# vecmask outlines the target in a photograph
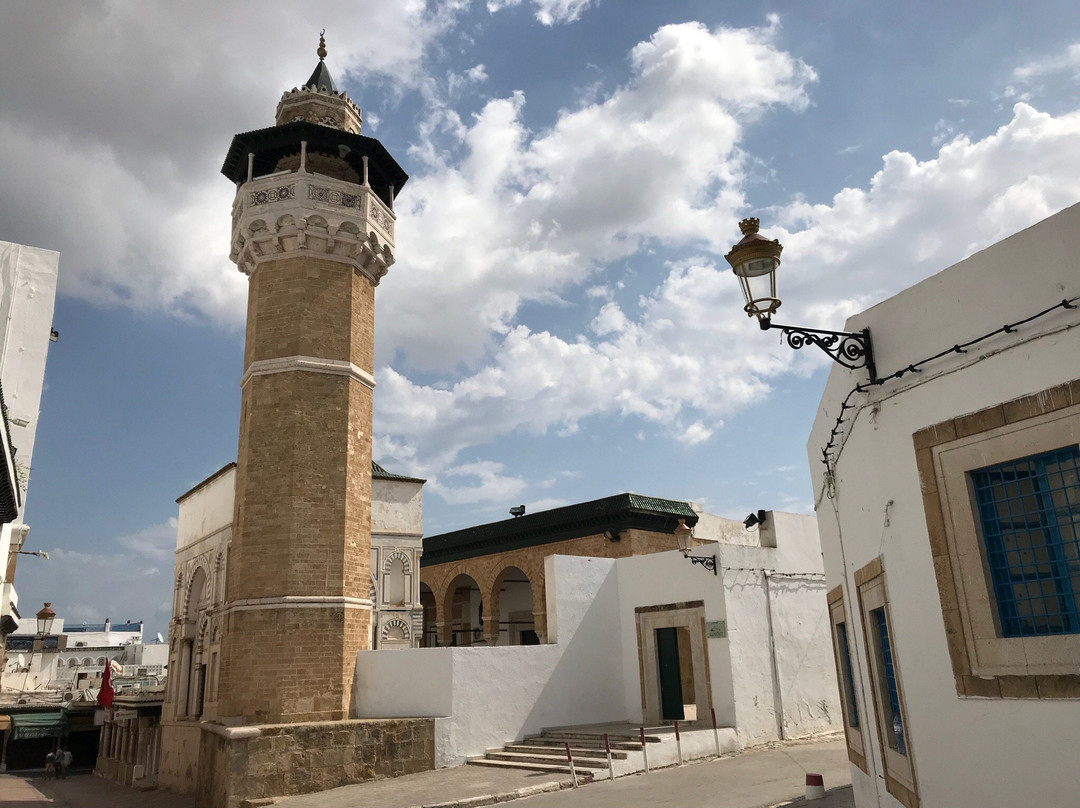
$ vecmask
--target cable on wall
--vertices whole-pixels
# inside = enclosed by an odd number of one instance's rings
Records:
[[[840,411],[830,432],[830,436],[822,452],[821,462],[826,466],[830,499],[834,494],[831,483],[833,467],[836,458],[833,453],[843,433],[842,425],[849,420],[846,416],[847,410],[857,408],[850,402],[857,394],[867,392],[873,387],[883,385],[887,382],[898,379],[910,373],[920,373],[925,365],[952,354],[963,354],[971,347],[998,335],[1012,333],[1021,327],[1055,311],[1076,308],[1080,297],[1066,298],[1054,305],[1026,318],[1007,324],[974,339],[953,346],[871,382],[856,384],[841,402]]]

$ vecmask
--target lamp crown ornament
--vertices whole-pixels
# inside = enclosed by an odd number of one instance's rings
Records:
[[[741,220],[739,223],[740,230],[744,236],[758,233],[760,225],[760,219],[756,217],[749,217]]]

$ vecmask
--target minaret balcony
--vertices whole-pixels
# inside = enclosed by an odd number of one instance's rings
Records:
[[[251,274],[260,262],[300,254],[316,255],[353,264],[376,284],[393,262],[395,214],[378,196],[370,186],[353,183],[301,169],[281,171],[252,179],[239,185],[233,207],[230,257],[245,274]]]

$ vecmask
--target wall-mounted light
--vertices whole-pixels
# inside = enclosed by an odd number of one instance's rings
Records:
[[[509,512],[512,516],[516,518],[521,516],[525,514],[526,510],[526,505],[518,505],[510,508]]]
[[[604,531],[603,536],[610,542],[617,542],[621,541],[621,531],[608,529]]]
[[[743,524],[746,529],[750,529],[756,526],[763,524],[766,518],[766,511],[763,509],[759,509],[754,513],[750,513],[744,520]]]
[[[856,332],[841,332],[774,324],[771,318],[782,303],[777,295],[776,275],[783,247],[778,240],[770,240],[759,233],[759,218],[751,217],[739,222],[744,238],[734,245],[725,257],[738,278],[746,303],[743,310],[751,317],[757,317],[761,330],[778,329],[791,348],[798,349],[809,343],[818,346],[835,361],[850,369],[866,368],[872,382],[877,380],[869,328]]]
[[[674,532],[678,542],[678,546],[683,555],[690,560],[692,564],[698,564],[717,575],[717,559],[715,554],[711,556],[690,556],[690,551],[692,535],[692,529],[686,525],[684,519],[679,519],[678,524]]]

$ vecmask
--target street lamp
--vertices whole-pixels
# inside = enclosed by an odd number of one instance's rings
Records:
[[[716,555],[708,556],[689,556],[692,536],[692,529],[685,524],[685,520],[680,518],[674,532],[677,540],[679,549],[683,553],[684,557],[689,558],[692,564],[699,564],[717,575],[717,562]]]
[[[51,608],[51,602],[45,602],[43,608],[36,613],[37,625],[37,632],[38,636],[44,636],[50,633],[52,628],[53,622],[56,616],[55,612]]]
[[[873,383],[877,380],[869,328],[856,332],[841,332],[774,324],[771,318],[782,303],[777,295],[776,276],[783,247],[777,239],[770,240],[759,233],[760,219],[752,216],[739,222],[743,237],[725,257],[739,280],[746,303],[743,310],[751,317],[757,317],[761,330],[779,329],[790,347],[797,350],[809,343],[819,347],[835,361],[850,369],[866,368]]]

